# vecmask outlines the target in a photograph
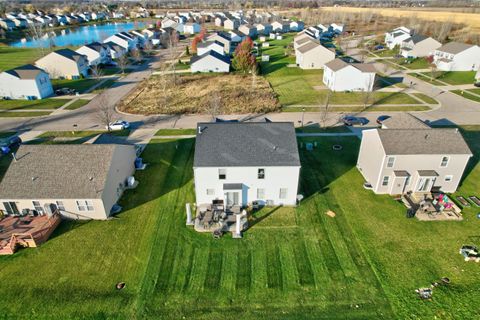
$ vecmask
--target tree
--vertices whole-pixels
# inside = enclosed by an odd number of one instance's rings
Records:
[[[187,56],[191,55],[190,54],[189,46],[187,44],[186,48],[186,52],[185,50]]]
[[[364,91],[363,92],[363,99],[364,109],[366,109],[372,102],[373,93],[374,77],[369,77],[366,81],[365,83],[366,87]]]
[[[256,58],[252,53],[253,45],[253,41],[248,37],[241,42],[235,50],[234,57],[232,61],[232,66],[238,71],[245,73],[245,74],[251,71],[253,67],[256,63]]]
[[[199,34],[197,37],[196,35],[192,41],[191,48],[192,53],[196,53],[197,51],[197,47],[198,43],[202,42],[202,39]]]
[[[175,59],[174,54],[175,56],[175,49],[179,41],[179,37],[178,34],[176,30],[172,30],[171,34],[169,36],[169,48],[170,58],[172,61],[172,65],[171,63],[172,69],[172,76],[173,86],[176,86],[176,66]]]
[[[103,71],[101,69],[98,64],[94,64],[90,66],[91,73],[93,78],[97,79],[97,80],[103,75]]]
[[[256,62],[252,67],[251,71],[252,79],[252,89],[255,89],[257,84],[257,81],[258,67]]]
[[[141,52],[140,49],[136,48],[132,50],[131,53],[132,58],[134,59],[137,64],[139,64],[142,60],[143,57]]]
[[[217,113],[218,115],[218,110],[220,109],[221,105],[221,98],[220,94],[218,90],[216,90],[212,92],[210,103],[210,112],[212,116],[212,119],[215,120]]]
[[[434,59],[433,55],[429,55],[431,56],[427,56],[425,59],[429,64],[429,66],[431,74],[431,80],[432,82],[436,75],[436,73],[437,67],[435,63],[434,64]]]
[[[118,58],[116,62],[122,73],[123,74],[125,73],[125,69],[126,69],[129,63],[128,57],[125,53]]]
[[[115,114],[113,106],[110,106],[110,105],[104,94],[101,94],[95,98],[95,103],[97,104],[95,113],[95,117],[99,123],[105,127],[106,127],[109,132],[111,131],[110,124],[111,123],[115,120]]]
[[[44,29],[42,24],[34,22],[35,23],[29,24],[27,31],[27,34],[32,38],[36,40],[41,39],[44,35],[45,34]],[[40,50],[42,56],[45,56],[45,48],[41,46],[40,46],[39,50]]]
[[[320,122],[322,127],[326,128],[328,126],[326,126],[328,118],[328,114],[330,109],[330,100],[332,93],[332,91],[328,90],[327,97],[326,95],[324,103],[324,107],[325,108],[321,109],[320,116]]]

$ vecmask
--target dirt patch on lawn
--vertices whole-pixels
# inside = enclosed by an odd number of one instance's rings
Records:
[[[153,76],[141,83],[134,92],[133,92],[120,103],[119,109],[125,112],[137,114],[180,114],[191,113],[212,114],[213,110],[218,114],[257,113],[270,112],[279,110],[280,106],[275,94],[266,80],[262,76],[257,76],[254,84],[251,76],[229,74],[225,75],[197,74],[193,75],[176,75],[177,83],[174,87],[172,76],[167,80],[167,85],[164,86],[165,76]]]

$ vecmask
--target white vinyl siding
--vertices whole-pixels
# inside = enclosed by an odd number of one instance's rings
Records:
[[[280,188],[279,198],[282,199],[286,199],[287,197],[287,192],[288,192],[287,188]]]

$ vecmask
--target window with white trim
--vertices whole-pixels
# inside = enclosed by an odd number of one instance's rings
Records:
[[[285,199],[287,198],[287,194],[288,190],[287,188],[280,188],[279,198],[281,199]]]
[[[446,175],[444,181],[447,182],[451,182],[453,180],[453,176],[451,175]]]
[[[218,173],[220,181],[221,180],[225,180],[226,178],[226,169],[218,169]]]
[[[265,177],[265,169],[261,168],[259,169],[258,170],[258,179],[264,179]]]
[[[94,211],[93,201],[89,200],[77,200],[76,202],[78,211]]]
[[[388,186],[389,180],[389,176],[385,176],[383,177],[382,186]]]
[[[56,205],[58,209],[58,210],[65,211],[65,207],[63,201],[56,201]]]
[[[449,157],[448,156],[444,156],[443,158],[442,156],[442,160],[440,166],[443,167],[447,167],[449,161]]]
[[[34,210],[38,212],[37,213],[41,215],[44,214],[44,210],[39,201],[32,201],[33,207],[34,205]]]
[[[392,168],[394,165],[395,161],[395,157],[388,157],[387,162],[387,168]]]
[[[206,189],[206,194],[210,196],[214,195],[215,194],[215,190],[213,189]]]

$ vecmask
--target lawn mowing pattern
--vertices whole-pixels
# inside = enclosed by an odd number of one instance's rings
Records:
[[[472,84],[475,82],[475,75],[476,71],[453,71],[449,72],[439,71],[440,72],[436,72],[435,78],[441,81],[451,85],[455,85]],[[423,75],[427,76],[431,76],[431,73],[423,73]]]
[[[421,93],[413,93],[411,94],[417,97],[426,103],[431,104],[438,104],[439,102],[433,98],[430,97],[425,94]]]
[[[73,89],[79,93],[83,93],[99,82],[100,80],[88,78],[83,79],[72,80],[66,79],[56,79],[52,80],[52,84],[54,89],[55,90],[63,88],[68,88]]]
[[[33,49],[27,48],[19,48],[4,46],[0,46],[0,72],[20,66],[26,64],[33,64],[37,60],[42,57],[41,51],[37,48]]]
[[[168,136],[187,135],[195,135],[196,133],[196,129],[159,129],[155,134],[155,136]]]
[[[63,109],[66,110],[75,110],[82,107],[90,102],[90,100],[84,99],[78,99]]]

